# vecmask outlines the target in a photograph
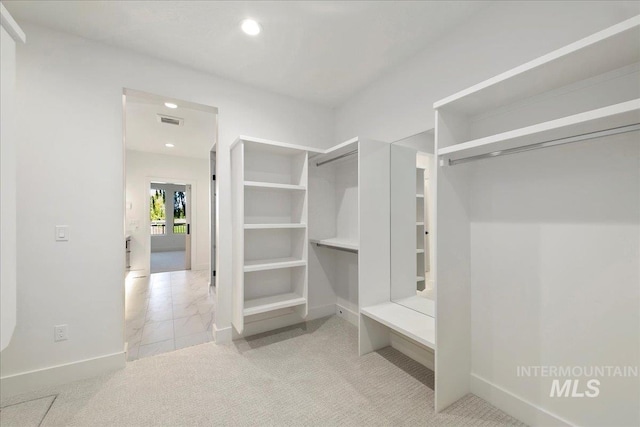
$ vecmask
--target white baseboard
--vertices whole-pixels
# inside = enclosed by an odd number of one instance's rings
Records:
[[[574,424],[512,393],[502,388],[475,374],[471,374],[470,388],[472,393],[485,400],[510,415],[531,426],[570,426]]]
[[[89,359],[11,375],[0,378],[0,393],[4,396],[9,396],[37,390],[47,387],[60,385],[71,382],[96,376],[121,369],[126,366],[126,358],[125,351],[111,354]]]
[[[433,371],[435,370],[435,356],[433,351],[398,333],[392,330],[389,330],[391,346],[405,355]]]
[[[231,343],[233,335],[232,332],[232,327],[220,328],[219,329],[215,323],[213,325],[213,337],[216,344],[224,344]]]
[[[335,307],[336,308],[334,314],[348,321],[357,327],[359,326],[359,314],[339,304],[336,304]]]
[[[336,304],[335,303],[329,304],[323,306],[315,307],[310,307],[307,316],[305,320],[309,321],[322,318],[331,316],[336,314]]]
[[[245,319],[243,334],[239,334],[233,329],[233,339],[246,338],[255,335],[276,330],[282,328],[299,324],[306,322],[295,309],[283,309],[267,313],[265,313],[265,316],[255,315],[255,318],[248,322],[246,317]]]

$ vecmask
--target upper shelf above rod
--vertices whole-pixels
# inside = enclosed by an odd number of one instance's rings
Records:
[[[310,155],[310,159],[316,167],[318,167],[353,155],[358,153],[359,145],[359,140],[357,137],[344,142],[326,150],[321,154],[314,154]]]
[[[357,148],[353,150],[343,154],[337,156],[330,159],[318,162],[316,162],[316,166],[321,166],[325,164],[330,163],[332,162],[358,153],[358,149]]]

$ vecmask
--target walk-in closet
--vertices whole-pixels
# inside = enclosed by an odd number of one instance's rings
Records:
[[[0,425],[310,426],[425,426],[640,427],[640,0],[258,1],[134,1],[0,0],[1,83],[0,200],[1,250]]]

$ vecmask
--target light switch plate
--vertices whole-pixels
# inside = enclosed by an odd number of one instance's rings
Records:
[[[58,241],[69,241],[69,226],[65,225],[59,225],[55,227],[55,240]]]

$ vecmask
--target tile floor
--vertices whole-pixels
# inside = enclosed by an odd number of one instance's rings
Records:
[[[165,252],[151,252],[150,267],[152,273],[175,271],[185,270],[185,251],[167,251]]]
[[[212,326],[215,298],[214,290],[209,285],[208,269],[201,271],[178,271],[152,274],[148,277],[128,278],[126,282],[125,312],[126,338],[128,345],[128,357],[129,361],[175,350],[181,348],[212,341]]]

